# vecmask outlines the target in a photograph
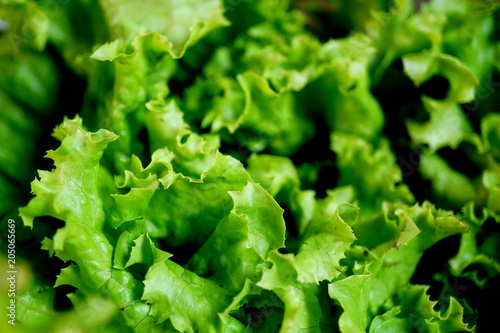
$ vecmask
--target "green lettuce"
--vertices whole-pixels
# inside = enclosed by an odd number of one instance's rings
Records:
[[[62,1],[0,0],[0,208],[2,248],[12,249],[12,221],[16,222],[14,267],[8,252],[0,256],[3,271],[16,270],[16,296],[10,296],[8,279],[0,283],[0,303],[5,307],[16,299],[15,325],[4,319],[0,324],[1,332],[425,332],[474,332],[488,329],[495,320],[485,303],[495,295],[500,268],[500,118],[498,114],[500,59],[499,1],[331,1],[247,0]]]

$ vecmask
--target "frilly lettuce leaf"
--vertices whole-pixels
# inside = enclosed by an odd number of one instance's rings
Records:
[[[207,276],[221,284],[227,291],[240,291],[247,279],[255,282],[259,281],[269,252],[284,247],[285,231],[285,224],[282,217],[283,210],[277,204],[271,196],[258,185],[249,182],[242,191],[230,191],[229,194],[234,202],[234,206],[229,215],[220,222],[211,236],[190,260],[187,266],[199,275]]]
[[[143,215],[150,200],[145,200],[137,207],[131,210],[125,205],[128,199],[136,197],[141,186],[153,185],[149,190],[157,190],[160,182],[154,178],[166,171],[153,164],[149,170],[155,170],[159,174],[150,174],[145,180],[130,174],[123,185],[136,186],[127,194],[114,196],[118,213],[117,217],[128,220],[116,225],[122,233],[116,245],[122,252],[116,252],[113,259],[113,238],[105,238],[104,233],[108,219],[104,216],[97,186],[100,157],[107,145],[118,137],[105,129],[95,133],[89,133],[82,127],[80,117],[73,120],[67,120],[54,131],[54,136],[61,141],[61,146],[49,154],[55,161],[56,169],[51,172],[40,171],[41,179],[34,182],[33,187],[36,197],[20,211],[26,225],[32,226],[34,217],[50,215],[66,222],[65,226],[58,230],[53,240],[46,239],[43,246],[65,260],[71,260],[75,263],[63,269],[55,285],[69,284],[78,288],[75,294],[69,295],[76,305],[84,303],[83,296],[89,296],[97,293],[111,299],[116,305],[122,308],[121,315],[129,326],[135,326],[138,331],[145,331],[152,328],[156,330],[163,326],[152,326],[150,314],[155,318],[155,322],[159,324],[168,318],[173,326],[181,330],[191,326],[182,319],[183,306],[171,314],[163,311],[162,303],[165,299],[158,300],[159,293],[150,294],[151,288],[163,287],[155,282],[157,271],[172,271],[180,283],[186,283],[182,276],[191,275],[196,286],[203,281],[220,289],[212,282],[205,280],[169,261],[165,262],[170,255],[158,249],[147,233]],[[136,264],[144,264],[149,272],[146,276],[143,299],[150,301],[152,305],[151,312],[147,311],[148,305],[140,301],[142,290],[137,280],[125,269]],[[221,165],[224,161],[221,156],[202,178],[207,184],[191,183],[210,187],[210,170],[224,172],[228,177],[228,168]],[[230,304],[229,297],[227,302],[221,300],[217,309],[205,309],[217,318],[217,312],[221,312]],[[83,252],[79,250],[82,244],[89,241],[98,246]],[[184,286],[176,285],[169,295],[171,302]],[[175,196],[177,181],[164,191]],[[264,255],[266,251],[258,240],[254,239],[256,248]],[[210,297],[220,299],[220,291],[213,290]],[[192,312],[192,318],[199,318],[197,312]],[[159,160],[155,158],[154,163],[159,165]],[[200,288],[194,287],[193,294]],[[82,191],[84,181],[86,190]],[[74,195],[81,192],[81,196]]]
[[[464,219],[471,228],[471,232],[466,234],[462,235],[459,251],[453,258],[449,260],[451,274],[455,276],[465,277],[470,279],[480,287],[485,287],[496,277],[500,274],[500,269],[498,245],[498,237],[494,234],[489,234],[482,230],[485,222],[490,218],[496,218],[498,222],[498,217],[495,213],[488,209],[484,208],[480,217],[476,216],[475,207],[472,202],[464,206],[462,214]],[[479,247],[478,238],[480,234],[484,239],[483,243]]]
[[[477,2],[475,1],[463,1],[459,3],[447,3],[444,1],[434,1],[424,5],[424,11],[430,11],[446,15],[450,29],[446,29],[443,34],[443,48],[448,52],[455,55],[480,79],[485,78],[491,70],[495,57],[494,45],[488,41],[494,33],[494,16],[492,15],[499,6],[498,2],[492,1]],[[481,49],[481,52],[474,52],[473,49]]]
[[[203,98],[208,98],[208,109],[202,121],[202,127],[211,126],[211,132],[219,132],[225,128],[239,138],[240,146],[244,147],[252,152],[259,152],[268,147],[274,152],[285,155],[289,155],[296,151],[302,142],[312,136],[313,130],[310,120],[298,111],[295,96],[292,92],[286,91],[280,93],[273,90],[268,81],[260,75],[253,72],[248,71],[241,74],[237,74],[235,78],[215,76],[206,81],[200,81],[187,91],[186,106],[188,113],[193,113],[202,107],[200,103]]]
[[[157,33],[163,48],[167,50],[173,58],[181,58],[188,47],[196,42],[213,29],[230,24],[223,16],[223,6],[219,0],[201,1],[193,0],[178,2],[174,1],[145,3],[138,1],[101,0],[101,4],[113,34],[126,40],[131,35],[152,32]]]
[[[252,154],[248,160],[248,165],[247,170],[252,177],[252,179],[258,183],[274,197],[284,196],[285,198],[289,198],[293,190],[300,186],[300,182],[298,173],[292,161],[285,157],[262,154]]]
[[[147,102],[153,100],[163,101],[169,92],[167,82],[172,76],[177,64],[172,58],[180,58],[188,47],[216,27],[227,25],[227,20],[222,16],[223,8],[219,1],[203,2],[191,1],[159,5],[163,12],[152,15],[148,10],[149,6],[137,2],[124,4],[118,1],[102,1],[101,5],[110,27],[111,40],[94,51],[91,58],[102,61],[111,61],[113,65],[96,63],[84,57],[79,58],[81,70],[89,76],[91,84],[87,96],[89,108],[84,108],[84,116],[93,128],[104,127],[121,135],[123,139],[107,154],[117,170],[122,172],[124,167],[116,162],[125,160],[132,152],[142,157],[144,148],[136,142],[143,127]],[[163,16],[166,12],[175,22],[169,19],[167,25]],[[112,93],[102,95],[104,91],[108,91],[113,86]],[[99,103],[97,114],[94,103]],[[194,9],[197,15],[192,15]]]
[[[374,49],[362,38],[353,35],[353,39],[339,40],[332,40],[324,44],[321,51],[323,58],[332,59],[330,64],[324,70],[317,83],[312,83],[310,87],[313,98],[308,103],[317,103],[316,99],[322,101],[320,105],[324,108],[327,121],[332,131],[343,132],[359,136],[369,141],[376,141],[384,125],[385,120],[380,105],[371,92],[372,79],[369,74],[369,59],[374,56]]]
[[[70,217],[77,221],[87,217],[89,226],[95,228],[100,228],[104,222],[104,218],[97,193],[97,180],[96,173],[102,153],[108,144],[117,139],[116,135],[106,130],[102,130],[96,133],[89,133],[82,126],[81,118],[77,117],[72,120],[67,120],[54,130],[53,136],[61,141],[61,145],[57,150],[48,152],[47,157],[51,158],[58,162],[54,171],[40,171],[40,180],[36,180],[32,183],[33,191],[36,196],[27,207],[21,209],[21,215],[26,225],[32,226],[34,217],[39,216],[41,210],[48,210],[58,218]],[[82,192],[78,198],[70,194],[78,189]],[[84,189],[80,188],[85,181],[88,186]],[[55,248],[62,249],[59,244]],[[87,151],[92,154],[85,155]]]
[[[151,304],[151,314],[158,324],[168,320],[176,331],[193,332],[203,329],[208,332],[221,332],[224,326],[229,325],[228,321],[238,322],[230,316],[219,318],[218,313],[223,311],[227,305],[231,303],[231,295],[225,290],[212,281],[206,280],[170,261],[156,263],[149,269],[144,282],[144,294],[142,298]]]
[[[248,70],[256,73],[269,80],[272,86],[280,92],[291,90],[299,91],[309,82],[313,81],[322,71],[326,59],[320,57],[321,44],[316,37],[303,33],[300,28],[304,25],[306,19],[297,11],[286,12],[286,7],[276,9],[276,17],[250,28],[247,32],[249,38],[236,39],[236,46],[244,51],[242,59]],[[261,63],[265,65],[256,65]]]
[[[339,319],[339,326],[342,331],[359,332],[365,332],[369,319],[367,315],[368,303],[368,296],[372,287],[373,279],[368,275],[357,274],[335,282],[329,286],[329,293],[330,297],[337,300],[344,311]]]
[[[373,145],[362,138],[352,135],[340,132],[334,132],[331,137],[331,148],[337,155],[340,174],[340,178],[338,183],[340,186],[349,184],[353,186],[361,209],[369,209],[378,211],[383,200],[394,202],[411,203],[414,199],[406,184],[401,184],[402,177],[401,170],[396,163],[396,159],[389,147],[389,143],[386,139],[381,140],[378,146]],[[371,173],[366,172],[367,168],[371,169]]]
[[[264,268],[262,276],[256,286],[275,292],[284,303],[284,311],[281,332],[296,332],[304,330],[319,332],[326,324],[328,320],[320,305],[319,297],[319,282],[325,280],[329,281],[340,275],[342,268],[339,262],[344,257],[344,253],[355,239],[349,226],[342,218],[353,224],[356,218],[356,210],[352,207],[341,203],[337,197],[333,196],[319,203],[317,212],[304,234],[299,243],[298,253],[295,255],[291,253],[285,254],[274,251],[269,252],[267,261],[272,265],[268,268]]]
[[[416,330],[419,331],[426,330],[434,332],[475,332],[475,326],[470,326],[463,322],[464,309],[457,300],[451,297],[448,306],[442,313],[435,309],[438,301],[431,301],[427,293],[429,286],[417,285],[410,285],[400,292],[401,304],[386,312],[374,318],[369,328],[369,332],[395,332]]]
[[[256,130],[259,135],[256,139],[244,140],[241,142],[252,151],[258,152],[264,149],[268,144],[272,150],[279,154],[289,155],[305,140],[310,136],[312,131],[311,124],[306,121],[294,112],[294,97],[292,93],[285,93],[279,94],[274,92],[266,81],[261,77],[251,73],[239,75],[238,80],[243,90],[245,98],[245,107],[242,114],[241,128],[244,129]],[[265,142],[269,139],[269,143]]]
[[[297,271],[295,267],[295,262],[292,254],[281,254],[275,251],[269,253],[269,260],[272,264],[271,268],[265,269],[261,280],[257,285],[267,290],[271,290],[278,295],[284,304],[285,310],[280,332],[299,332],[305,330],[313,332],[320,332],[321,328],[320,324],[324,317],[314,291],[314,287],[307,284],[303,284],[297,281]]]
[[[446,111],[442,110],[437,112],[443,112],[443,118],[440,125],[429,131],[427,129],[433,128],[433,114],[430,122],[423,125],[408,124],[415,142],[420,142],[417,137],[428,139],[422,140],[430,146],[421,152],[418,169],[423,179],[430,180],[433,192],[433,199],[443,205],[459,210],[470,202],[474,202],[478,207],[485,207],[493,210],[492,217],[498,214],[497,198],[498,194],[498,154],[495,143],[498,139],[497,127],[499,118],[496,114],[491,114],[483,118],[481,122],[481,136],[471,131],[470,126],[465,122],[461,111],[454,107]],[[467,144],[466,157],[471,159],[474,164],[484,170],[476,179],[472,179],[454,169],[440,156],[435,152],[440,148],[447,146],[453,149],[457,149],[459,144],[463,146]]]
[[[32,284],[28,290],[19,294],[16,302],[18,321],[15,326],[8,324],[4,324],[0,325],[3,332],[40,332],[44,331],[61,332],[78,329],[81,332],[119,332],[106,325],[119,310],[113,303],[105,299],[95,296],[91,296],[87,298],[73,310],[63,313],[56,312],[52,307],[54,294],[52,286],[43,284],[37,281]]]
[[[458,209],[463,206],[461,217],[471,229],[470,233],[462,234],[460,248],[455,257],[450,260],[450,271],[452,275],[469,278],[480,287],[484,287],[499,274],[498,254],[495,248],[497,241],[494,235],[489,235],[482,230],[484,223],[488,218],[499,222],[498,211],[498,155],[496,142],[498,142],[498,115],[490,114],[482,119],[481,126],[481,137],[475,134],[467,136],[464,141],[472,144],[473,148],[470,156],[472,160],[483,168],[483,172],[476,181],[472,181],[464,175],[453,169],[440,156],[426,153],[421,156],[420,171],[424,178],[431,180],[434,194],[440,201]],[[478,246],[478,237],[485,237],[484,246]],[[478,211],[482,211],[480,218],[476,216]]]
[[[454,105],[448,108],[444,108],[436,101],[424,96],[422,98],[424,105],[430,116],[430,121],[423,123],[419,123],[411,120],[407,120],[406,124],[409,134],[416,145],[423,144],[427,144],[429,152],[434,152],[444,147],[448,146],[453,149],[457,148],[459,144],[472,136],[474,132],[468,120],[464,114],[460,109],[458,105]]]
[[[330,295],[345,309],[339,320],[340,330],[354,326],[356,331],[364,331],[377,313],[383,309],[387,310],[393,307],[398,300],[397,293],[406,289],[409,282],[424,251],[443,238],[452,234],[469,232],[471,228],[456,218],[451,212],[438,210],[428,203],[422,205],[403,206],[394,210],[390,209],[385,214],[385,230],[380,227],[384,222],[373,223],[368,220],[361,220],[353,226],[354,234],[359,237],[351,251],[346,252],[349,268],[346,272],[355,274],[333,281],[329,286]],[[376,230],[380,241],[375,242],[367,238],[369,229],[372,236]],[[353,303],[350,299],[354,292],[358,301]],[[401,325],[396,321],[395,325]]]
[[[220,140],[217,135],[209,134],[204,134],[200,135],[192,131],[187,123],[184,121],[182,112],[174,101],[170,101],[168,104],[160,103],[148,103],[147,107],[148,111],[146,115],[146,127],[150,136],[151,147],[155,150],[159,148],[167,147],[173,154],[171,162],[176,171],[196,179],[215,163],[216,150],[220,147]]]
[[[54,130],[53,136],[61,142],[61,146],[54,151],[49,151],[47,156],[53,159],[56,167],[53,171],[39,171],[40,179],[32,182],[32,189],[35,196],[27,206],[20,208],[20,214],[25,225],[32,227],[34,218],[40,216],[51,216],[65,222],[65,226],[57,230],[53,239],[45,239],[44,248],[49,250],[65,261],[71,260],[75,263],[63,269],[55,285],[69,284],[78,287],[78,292],[70,296],[75,305],[83,303],[82,296],[99,294],[112,299],[119,307],[124,307],[139,297],[140,289],[138,282],[127,271],[114,269],[112,265],[113,245],[105,235],[105,218],[100,197],[97,189],[98,181],[99,162],[104,150],[109,143],[117,139],[116,135],[104,129],[94,133],[87,132],[82,126],[81,118],[77,117],[72,120],[67,120]],[[90,243],[94,245],[81,252],[81,245]]]
[[[453,56],[438,53],[431,50],[425,50],[419,53],[406,54],[402,58],[405,72],[412,80],[417,87],[434,76],[439,74],[447,79],[450,85],[449,91],[444,99],[434,103],[444,108],[448,107],[457,103],[465,103],[474,99],[475,89],[479,82],[470,69]]]
[[[212,233],[221,219],[228,215],[232,207],[232,200],[227,191],[241,191],[247,183],[250,177],[241,164],[233,158],[217,153],[213,164],[202,174],[200,179],[193,179],[173,171],[167,172],[162,169],[158,169],[159,179],[163,187],[149,188],[149,182],[144,185],[126,186],[131,187],[145,188],[144,192],[149,192],[150,199],[141,202],[145,205],[137,210],[129,212],[129,215],[123,216],[122,222],[142,217],[145,219],[149,233],[156,238],[164,238],[169,245],[176,247],[189,244],[196,246],[202,245]],[[171,166],[169,155],[165,155],[154,162]],[[134,201],[133,197],[139,195],[140,191],[136,193],[130,192],[130,200]],[[170,202],[169,207],[165,210],[165,202]],[[115,199],[126,200],[115,195]],[[193,228],[197,230],[196,234],[192,232]],[[127,201],[123,201],[125,206]]]
[[[144,157],[146,148],[137,140],[144,126],[147,109],[146,103],[152,101],[164,101],[169,92],[167,82],[173,75],[176,65],[162,44],[159,36],[153,32],[135,37],[130,41],[117,40],[99,47],[90,57],[83,60],[81,65],[89,77],[89,88],[86,94],[87,103],[82,112],[84,118],[91,128],[105,128],[119,134],[123,138],[110,150],[105,155],[119,172],[124,170],[123,164],[117,161],[126,161],[131,153]]]
[[[64,332],[70,330],[78,330],[82,332],[119,332],[107,324],[118,313],[118,308],[110,301],[98,296],[89,296],[84,302],[73,309],[63,312],[57,311],[54,307],[55,290],[52,285],[47,282],[45,278],[35,272],[33,267],[21,258],[17,258],[16,263],[17,267],[16,282],[16,315],[15,326],[6,321],[0,324],[1,332],[42,332],[46,331],[55,332]],[[8,293],[8,284],[2,284],[0,288],[6,297]],[[0,301],[5,307],[11,299],[3,296]],[[7,259],[5,256],[1,268],[8,272]]]
[[[430,180],[432,184],[434,193],[438,199],[447,203],[453,207],[461,207],[475,198],[476,192],[474,185],[466,176],[454,170],[440,157],[436,154],[423,154],[420,159],[419,171],[420,171],[424,179]]]
[[[350,226],[356,223],[358,216],[358,208],[350,204],[342,202],[342,196],[337,196],[335,192],[331,192],[325,199],[317,201],[314,212],[310,221],[301,231],[299,246],[297,254],[295,258],[298,275],[298,281],[310,283],[317,283],[324,280],[330,281],[339,276],[344,269],[340,262],[345,256],[345,253],[356,238]]]

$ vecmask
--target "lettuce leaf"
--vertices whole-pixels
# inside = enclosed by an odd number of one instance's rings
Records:
[[[18,210],[25,227],[16,229],[17,270],[16,325],[0,322],[1,332],[61,332],[71,330],[86,332],[407,332],[471,332],[488,328],[488,310],[483,295],[494,295],[500,267],[498,224],[500,220],[500,118],[497,112],[500,49],[498,39],[498,1],[321,1],[255,0],[55,1],[5,0],[0,3],[0,216],[6,227]],[[472,289],[460,297],[446,293],[447,279],[459,279]],[[424,267],[428,256],[438,254],[442,267]],[[1,304],[9,304],[8,283],[0,283]],[[0,241],[6,249],[13,233],[7,228],[0,233]],[[39,162],[40,147],[46,147],[52,164]],[[0,255],[4,271],[10,258]],[[59,122],[51,137],[46,132]],[[404,158],[410,154],[411,169]]]

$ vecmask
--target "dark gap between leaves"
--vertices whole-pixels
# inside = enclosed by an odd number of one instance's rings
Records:
[[[427,148],[424,146],[415,147],[408,133],[405,123],[408,119],[419,122],[424,122],[428,120],[429,116],[422,105],[420,92],[415,87],[413,83],[404,73],[402,61],[399,59],[393,63],[383,76],[372,92],[379,102],[385,114],[386,123],[382,133],[391,141],[391,147],[395,155],[397,163],[402,172],[402,181],[409,187],[417,202],[421,203],[426,200],[431,192],[431,183],[422,178],[418,170],[420,162],[420,154]]]

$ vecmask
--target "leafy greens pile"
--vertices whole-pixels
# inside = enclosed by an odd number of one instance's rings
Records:
[[[499,293],[495,280],[500,272],[500,115],[495,108],[500,104],[500,2],[491,0],[433,1],[207,0],[42,0],[1,0],[0,5],[0,218],[16,220],[17,271],[16,326],[0,320],[1,332],[472,332],[487,326],[495,310],[482,306],[476,295]],[[0,299],[5,310],[8,286],[2,281]],[[2,271],[7,271],[5,250],[1,255]]]

